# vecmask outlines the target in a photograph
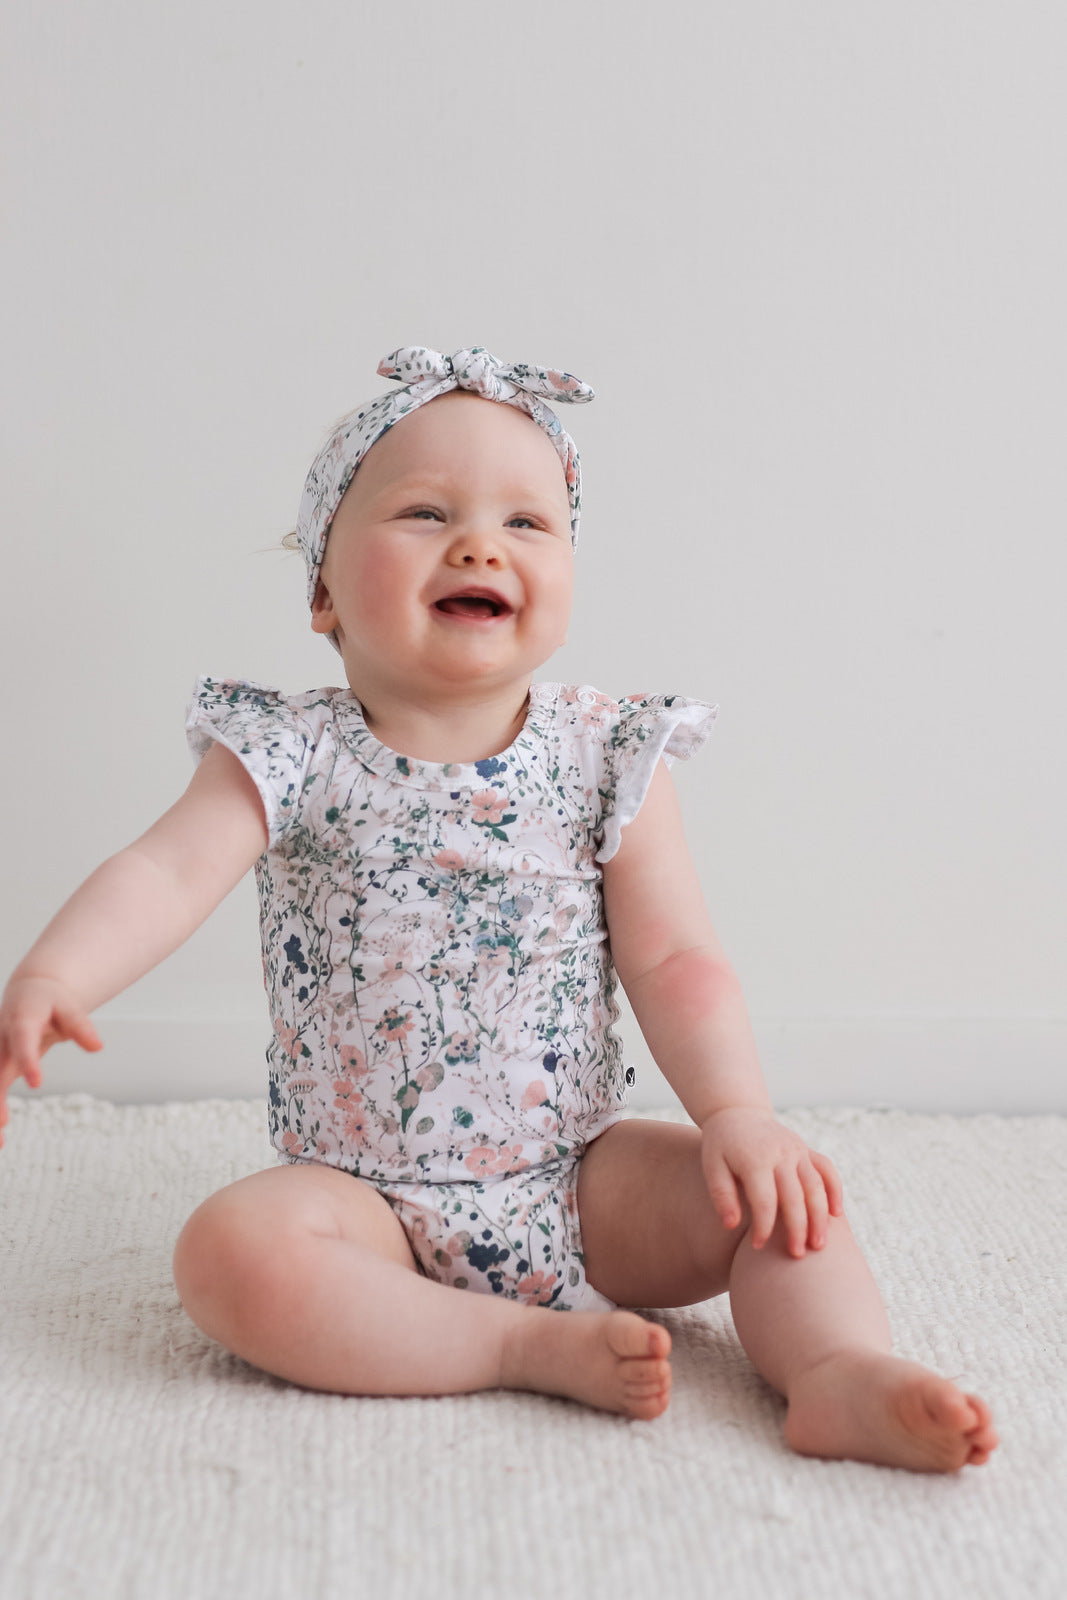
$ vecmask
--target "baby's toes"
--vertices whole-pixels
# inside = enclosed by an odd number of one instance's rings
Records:
[[[977,1419],[975,1426],[967,1430],[972,1452],[969,1460],[974,1464],[979,1464],[987,1459],[989,1455],[999,1444],[999,1437],[993,1424],[991,1409],[981,1398],[968,1393],[965,1397]]]
[[[666,1410],[670,1400],[671,1372],[669,1364],[665,1361],[629,1361],[623,1384],[627,1410],[635,1417],[644,1420],[650,1420],[660,1415]]]
[[[620,1310],[612,1313],[608,1327],[608,1344],[617,1356],[634,1360],[646,1359],[657,1360],[666,1358],[671,1348],[671,1337],[668,1331],[658,1324],[647,1321],[632,1312]]]
[[[971,1459],[972,1431],[978,1424],[977,1415],[969,1400],[950,1381],[932,1373],[927,1373],[907,1388],[901,1396],[898,1416],[922,1453],[926,1470],[956,1471]]]
[[[627,1362],[623,1380],[627,1392],[636,1394],[641,1393],[656,1393],[669,1389],[671,1381],[671,1366],[666,1360],[632,1360]]]
[[[992,1414],[988,1405],[979,1397],[969,1393],[964,1395],[964,1398],[971,1408],[975,1417],[974,1426],[976,1430],[992,1430]]]
[[[949,1381],[931,1373],[919,1387],[919,1398],[932,1424],[938,1429],[954,1433],[970,1432],[978,1420],[967,1397]]]

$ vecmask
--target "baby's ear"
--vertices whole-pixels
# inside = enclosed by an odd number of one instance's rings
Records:
[[[336,625],[332,602],[329,592],[320,576],[317,582],[311,609],[311,627],[314,632],[330,634]]]

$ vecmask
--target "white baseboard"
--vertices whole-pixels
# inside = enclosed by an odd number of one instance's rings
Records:
[[[753,1019],[753,1027],[771,1096],[776,1106],[886,1106],[919,1112],[1029,1114],[1067,1111],[1067,1019]],[[268,1024],[263,1018],[204,1019],[107,1016],[99,1012],[95,1019],[106,1049],[91,1056],[71,1044],[56,1047],[45,1059],[43,1089],[30,1092],[19,1082],[11,1093],[87,1093],[119,1103],[158,1103],[170,1100],[258,1097],[265,1094]],[[677,1098],[651,1059],[636,1027],[623,1014],[622,1032],[637,1073],[630,1104],[637,1111],[678,1105]]]

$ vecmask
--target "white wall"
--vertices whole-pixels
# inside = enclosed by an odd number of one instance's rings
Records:
[[[399,343],[484,344],[503,357],[566,366],[595,385],[599,399],[571,417],[586,474],[579,592],[570,642],[540,673],[620,693],[652,687],[720,702],[719,728],[692,766],[674,769],[712,917],[743,980],[774,1099],[956,1110],[1065,1108],[1063,622],[1066,332],[1064,8],[1009,0],[680,3],[406,4],[87,0],[58,8],[11,0],[0,91],[5,151],[4,512],[2,971],[7,972],[75,884],[166,809],[190,777],[182,711],[198,672],[243,675],[294,691],[337,680],[338,658],[307,630],[301,562],[271,548],[293,524],[305,469],[334,418],[384,387],[376,361]],[[99,1012],[104,1056],[62,1047],[46,1059],[46,1086],[142,1099],[262,1092],[266,1021],[250,878],[179,954]],[[641,1105],[670,1101],[632,1028]]]

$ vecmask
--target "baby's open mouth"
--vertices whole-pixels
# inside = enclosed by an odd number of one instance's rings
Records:
[[[435,603],[435,609],[450,615],[484,618],[495,617],[507,612],[511,609],[502,602],[483,595],[457,595],[443,598]]]

